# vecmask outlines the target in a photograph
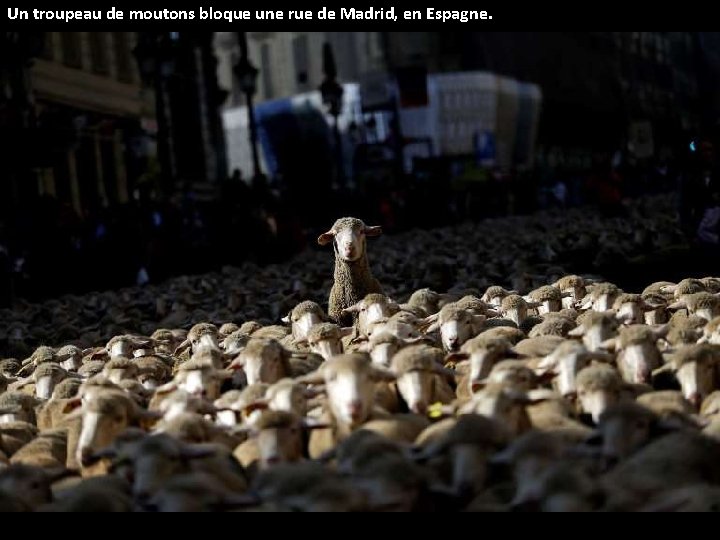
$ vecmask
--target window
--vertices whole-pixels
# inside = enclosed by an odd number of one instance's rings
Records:
[[[61,39],[63,63],[68,67],[77,68],[82,68],[82,50],[81,37],[80,33],[74,32],[60,32]]]
[[[300,91],[306,91],[309,86],[310,67],[309,64],[308,39],[307,35],[302,35],[294,38],[292,43],[293,53],[293,58],[296,76],[297,90]]]
[[[261,45],[261,71],[265,96],[266,99],[270,99],[273,97],[274,93],[271,68],[271,61],[270,48],[269,44],[265,43]]]
[[[90,32],[88,36],[89,46],[90,50],[91,68],[94,73],[105,75],[109,73],[109,69],[107,41],[107,34],[99,32]]]
[[[130,46],[127,32],[112,32],[113,44],[113,48],[116,70],[116,76],[119,81],[124,82],[132,82],[133,80]]]

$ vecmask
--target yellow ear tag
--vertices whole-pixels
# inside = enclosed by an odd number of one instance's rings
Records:
[[[428,407],[428,416],[431,418],[440,418],[443,414],[443,405],[441,402],[437,402],[432,404]]]

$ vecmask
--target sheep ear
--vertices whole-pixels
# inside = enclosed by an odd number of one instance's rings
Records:
[[[686,309],[687,307],[687,303],[683,300],[679,300],[667,306],[667,309],[673,311],[677,310]]]
[[[381,235],[382,234],[382,230],[381,226],[365,226],[364,231],[365,235],[369,237],[376,237]]]
[[[487,308],[485,314],[486,318],[498,317],[501,316],[501,312],[495,309]]]
[[[372,367],[370,373],[372,379],[377,382],[384,381],[391,382],[397,380],[397,375],[387,370],[376,367]]]
[[[474,393],[484,389],[485,387],[488,383],[487,379],[483,379],[481,380],[475,380],[471,382],[471,391]]]
[[[342,310],[342,313],[355,313],[359,312],[362,308],[362,301],[359,302]]]
[[[67,414],[77,410],[82,405],[82,401],[80,397],[75,397],[68,400],[64,405],[62,410],[63,414]]]
[[[335,234],[332,230],[322,234],[319,236],[317,241],[319,245],[324,246],[332,242],[334,238]]]
[[[440,328],[440,324],[439,320],[436,320],[436,321],[432,323],[428,326],[422,331],[426,334],[432,333],[436,331]]]
[[[653,377],[667,373],[674,373],[675,369],[672,363],[670,361],[659,368],[658,368],[652,371],[652,375]]]
[[[283,324],[288,324],[291,322],[290,319],[290,313],[286,316],[281,318],[281,322],[285,323]]]
[[[612,338],[602,342],[600,345],[600,348],[608,351],[612,352],[616,351],[618,343],[618,342],[617,338]]]
[[[622,324],[629,324],[632,322],[633,318],[632,314],[627,313],[623,314],[618,313],[615,317],[617,321],[621,323]]]
[[[700,344],[705,344],[709,343],[709,338],[707,335],[703,335],[698,341],[697,343]]]

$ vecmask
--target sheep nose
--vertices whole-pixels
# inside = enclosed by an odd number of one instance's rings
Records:
[[[448,348],[451,350],[456,350],[458,347],[458,337],[448,338]]]
[[[571,391],[565,392],[563,395],[564,398],[574,402],[577,400],[577,391],[573,390]]]
[[[267,458],[265,460],[266,465],[270,466],[272,465],[276,465],[282,462],[279,456],[275,455]]]
[[[82,466],[86,467],[92,465],[96,461],[94,458],[92,449],[88,448],[84,448],[80,450],[80,462]]]

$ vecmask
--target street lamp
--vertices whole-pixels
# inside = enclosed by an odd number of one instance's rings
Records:
[[[246,32],[238,32],[238,42],[240,50],[240,57],[234,69],[241,90],[245,94],[248,112],[248,119],[250,131],[250,138],[253,162],[253,171],[255,179],[261,175],[257,144],[257,129],[253,99],[257,89],[257,79],[259,72],[257,68],[251,63],[248,57]]]
[[[326,42],[323,47],[323,70],[325,77],[320,87],[323,102],[328,108],[329,113],[334,119],[334,129],[335,145],[337,164],[337,179],[340,184],[344,184],[344,174],[342,142],[339,126],[339,117],[342,111],[343,97],[343,88],[337,81],[337,70],[331,45]]]

